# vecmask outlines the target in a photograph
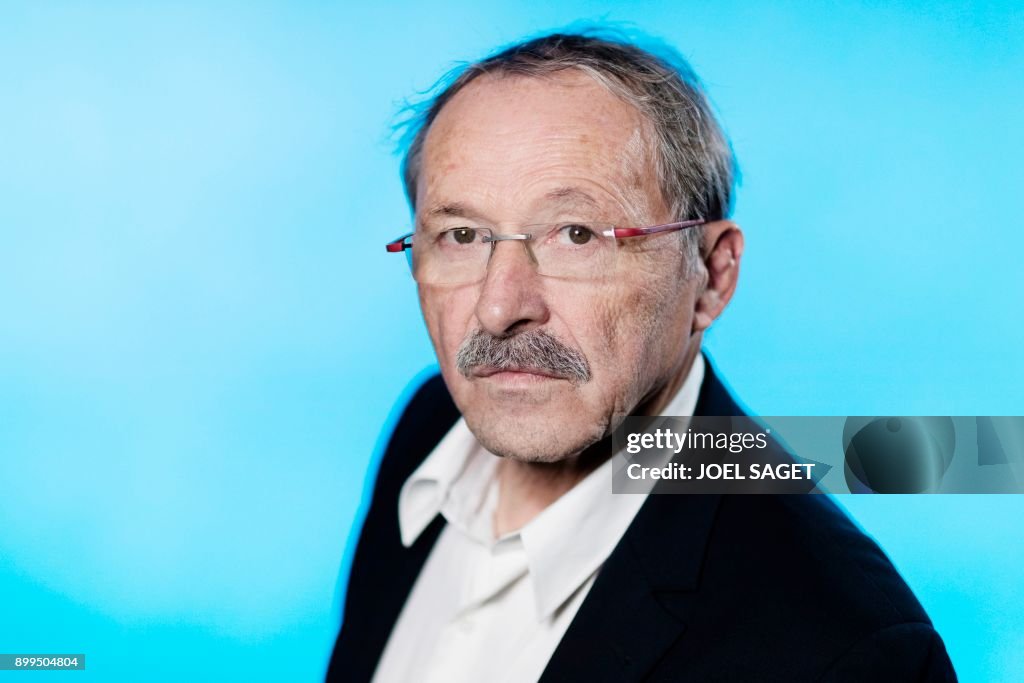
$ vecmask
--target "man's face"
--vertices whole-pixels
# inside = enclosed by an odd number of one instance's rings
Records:
[[[675,380],[685,369],[682,360],[690,347],[696,283],[688,279],[677,233],[620,240],[613,269],[590,279],[561,279],[540,275],[523,241],[496,242],[483,281],[461,285],[419,285],[421,307],[447,386],[468,425],[485,448],[498,455],[536,462],[554,462],[576,454],[606,435],[641,402]],[[493,226],[499,233],[519,233],[518,226],[569,221],[639,226],[672,221],[660,192],[641,114],[580,71],[543,78],[481,76],[454,96],[433,122],[424,144],[416,207],[417,230],[440,230],[464,225]],[[487,350],[523,340],[515,366],[501,371],[489,364],[458,368],[457,354],[474,348]],[[587,372],[574,376],[550,364],[552,358],[582,360]],[[548,353],[529,351],[546,341]]]

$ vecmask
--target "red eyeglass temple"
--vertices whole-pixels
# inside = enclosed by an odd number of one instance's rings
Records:
[[[684,229],[706,224],[705,218],[646,227],[618,228],[612,228],[614,239],[641,236]],[[402,252],[413,245],[404,242],[414,233],[409,233],[386,244],[386,251],[390,253]]]
[[[614,238],[621,238],[641,236],[684,229],[698,226],[706,223],[705,218],[685,221],[647,227],[619,228],[613,228]]]

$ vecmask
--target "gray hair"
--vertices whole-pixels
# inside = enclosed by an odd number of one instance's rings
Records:
[[[415,212],[417,184],[424,141],[430,126],[448,100],[477,77],[488,74],[542,77],[570,69],[582,71],[643,114],[649,126],[648,135],[655,151],[656,172],[664,199],[675,220],[697,219],[716,220],[727,217],[732,211],[733,188],[737,170],[734,154],[694,71],[681,56],[663,47],[660,56],[622,39],[596,36],[589,33],[555,33],[522,42],[449,74],[441,91],[425,103],[405,122],[408,145],[402,167],[403,179],[409,204]],[[699,228],[682,231],[683,249],[691,265],[698,256],[702,233]]]

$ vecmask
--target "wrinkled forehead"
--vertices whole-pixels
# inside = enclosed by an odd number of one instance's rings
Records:
[[[471,202],[494,219],[525,219],[555,198],[590,196],[604,213],[634,213],[639,216],[658,212],[661,200],[654,157],[650,152],[648,124],[643,114],[585,73],[573,70],[542,76],[481,76],[462,89],[442,109],[425,137],[417,189],[417,215],[442,205]]]

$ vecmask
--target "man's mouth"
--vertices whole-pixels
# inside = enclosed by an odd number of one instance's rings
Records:
[[[542,368],[523,366],[502,367],[490,366],[475,366],[471,373],[474,378],[490,378],[500,380],[524,380],[535,379],[540,380],[549,379],[559,380],[567,379],[563,376]]]

